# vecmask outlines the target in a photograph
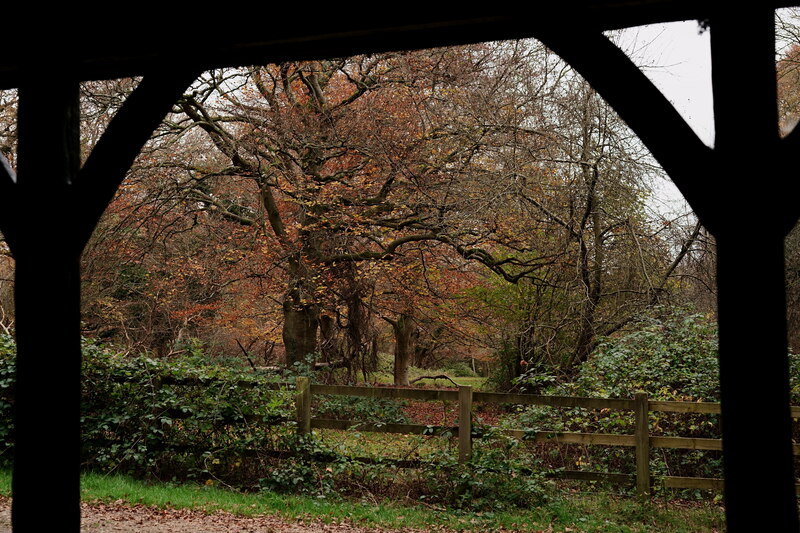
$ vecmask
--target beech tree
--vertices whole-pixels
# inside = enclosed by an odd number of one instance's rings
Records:
[[[317,351],[319,326],[323,323],[330,351],[329,315],[323,314],[327,292],[338,278],[346,277],[347,263],[389,258],[404,244],[431,236],[413,227],[414,209],[393,202],[398,190],[408,189],[412,178],[407,166],[419,144],[413,121],[402,115],[409,112],[407,91],[392,79],[397,69],[383,57],[364,58],[278,65],[229,74],[211,73],[192,95],[187,95],[179,104],[184,115],[174,126],[185,131],[200,129],[227,164],[223,168],[188,168],[188,184],[194,200],[218,216],[247,227],[259,227],[286,286],[282,299],[283,324],[282,339],[289,365]],[[362,288],[350,274],[350,292],[346,298],[348,321],[362,313]],[[244,179],[250,195],[242,188],[235,198],[222,196],[216,186],[220,177]],[[376,128],[376,122],[390,122],[404,121],[403,128]],[[235,91],[226,90],[225,83],[238,83]]]
[[[444,330],[469,333],[457,317],[482,314],[469,306],[452,304],[472,287],[488,285],[487,272],[526,296],[525,311],[513,331],[517,374],[523,362],[569,369],[586,358],[599,337],[620,327],[641,307],[661,300],[675,255],[647,218],[642,205],[648,190],[646,178],[659,172],[605,104],[560,61],[535,41],[513,41],[452,48],[282,64],[207,72],[178,103],[121,190],[88,254],[108,275],[88,301],[97,316],[118,317],[117,324],[97,325],[112,335],[130,336],[166,355],[175,351],[175,341],[193,336],[222,339],[229,349],[269,354],[280,344],[290,365],[316,353],[316,362],[346,366],[349,380],[375,364],[379,323],[391,328],[395,346],[395,383],[407,384],[407,366],[436,343],[419,337],[426,330],[432,339],[445,339]],[[114,101],[99,94],[95,96],[97,111]],[[102,260],[117,256],[123,268]]]
[[[349,288],[344,297],[347,318],[366,315],[362,302],[370,284],[355,278],[352,263],[393,260],[413,244],[430,240],[465,260],[477,260],[509,279],[523,275],[509,268],[535,270],[538,259],[496,258],[486,244],[497,238],[494,230],[476,225],[474,200],[485,193],[486,180],[493,176],[494,152],[504,149],[510,136],[539,137],[539,133],[523,127],[527,118],[507,108],[508,95],[529,72],[515,73],[521,63],[507,63],[508,45],[483,45],[471,47],[279,65],[207,74],[179,103],[180,112],[169,125],[188,142],[205,142],[205,157],[182,162],[171,157],[173,166],[184,174],[174,184],[188,193],[188,199],[215,217],[251,229],[262,238],[272,265],[278,265],[286,288],[282,298],[283,327],[282,338],[289,364],[317,351],[319,327],[333,316],[338,303],[329,301],[335,285],[345,279]],[[326,352],[344,353],[332,348],[329,326],[324,326]],[[361,345],[353,331],[347,334],[351,345]]]

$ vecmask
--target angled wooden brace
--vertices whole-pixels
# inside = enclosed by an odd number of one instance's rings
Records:
[[[583,31],[579,28],[568,29],[560,27],[552,31],[537,32],[536,37],[568,63],[592,85],[638,136],[667,173],[704,223],[705,206],[714,191],[705,181],[712,162],[712,150],[703,143],[666,98],[628,57],[625,53],[599,31]]]
[[[75,179],[76,197],[80,203],[78,229],[81,242],[85,245],[106,207],[110,203],[136,157],[153,132],[185,90],[202,73],[195,69],[175,67],[174,69],[155,72],[146,75],[112,120]]]

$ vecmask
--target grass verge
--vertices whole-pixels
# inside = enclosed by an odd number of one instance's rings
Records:
[[[281,516],[289,520],[319,519],[328,522],[345,520],[364,527],[416,528],[434,531],[526,531],[636,533],[652,532],[678,533],[723,531],[724,527],[722,508],[711,504],[672,502],[640,503],[635,500],[598,492],[588,493],[566,493],[540,508],[510,513],[472,513],[410,505],[405,506],[395,503],[356,501],[332,498],[324,499],[268,493],[245,494],[212,486],[143,482],[126,476],[85,473],[81,480],[82,500],[89,502],[125,502],[162,508],[191,509],[209,512],[220,510],[243,516],[270,514]],[[0,494],[10,496],[11,477],[9,471],[0,471]]]

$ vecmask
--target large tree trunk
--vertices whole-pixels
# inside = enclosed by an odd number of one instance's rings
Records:
[[[341,344],[337,336],[337,328],[335,319],[331,316],[327,315],[320,315],[319,320],[320,354],[324,361],[329,363],[338,362],[344,359]]]
[[[394,386],[409,386],[408,370],[412,354],[412,344],[411,339],[414,328],[414,323],[412,318],[408,315],[404,313],[399,316],[397,320],[391,322],[395,338],[394,379]]]
[[[287,366],[304,361],[308,355],[316,352],[317,346],[317,332],[319,324],[319,310],[317,305],[302,302],[298,290],[288,292],[283,304],[284,325],[282,335],[285,348]]]
[[[361,301],[361,296],[357,282],[351,279],[350,294],[346,297],[346,301],[348,309],[348,317],[345,346],[342,351],[347,363],[347,383],[353,383],[356,379],[356,366],[359,360],[359,356],[366,348],[363,344],[363,340],[366,330],[368,324],[363,312],[363,305]]]
[[[599,176],[599,170],[595,164],[590,168],[584,164],[583,172],[587,187],[586,209],[581,225],[584,229],[587,223],[591,220],[592,253],[582,232],[580,239],[580,250],[579,261],[582,287],[586,294],[586,298],[582,306],[579,319],[580,323],[580,328],[574,351],[566,368],[569,373],[576,370],[577,366],[586,361],[591,353],[597,333],[597,324],[596,311],[601,299],[601,289],[603,282],[604,256],[603,232],[601,228],[600,209],[600,200],[596,189]],[[583,146],[588,146],[590,134],[586,133]]]

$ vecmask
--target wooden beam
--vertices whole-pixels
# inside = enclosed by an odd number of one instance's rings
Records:
[[[180,31],[164,31],[161,21],[170,16],[166,13],[153,14],[151,10],[126,11],[126,27],[137,28],[135,32],[120,32],[117,20],[100,20],[90,31],[69,33],[32,32],[29,38],[8,40],[0,67],[0,89],[17,87],[23,80],[22,67],[30,49],[55,51],[69,41],[80,54],[75,64],[75,73],[80,80],[105,79],[140,76],[155,67],[163,68],[191,62],[201,70],[285,61],[318,59],[413,48],[425,48],[531,36],[536,25],[550,26],[564,22],[602,30],[666,21],[706,18],[710,1],[670,0],[629,1],[605,0],[573,0],[564,2],[537,3],[528,14],[525,8],[454,9],[446,7],[399,11],[387,17],[371,9],[361,13],[350,10],[329,10],[305,13],[302,24],[271,24],[268,29],[243,31],[236,25],[219,25],[213,33],[193,38]],[[178,16],[185,27],[204,28],[209,22],[207,13],[192,14],[183,9]],[[254,5],[246,8],[249,20],[275,20],[275,7]],[[69,27],[79,27],[81,14],[74,17],[72,22],[59,22]],[[34,27],[37,21],[17,21],[21,27]]]
[[[680,190],[702,222],[708,227],[706,213],[715,200],[716,191],[707,181],[712,161],[712,152],[697,136],[666,98],[628,57],[613,43],[599,32],[591,33],[579,27],[556,25],[550,31],[537,33],[538,38],[567,62],[592,85],[638,136]]]
[[[458,433],[459,445],[459,463],[465,463],[470,459],[472,455],[472,387],[468,386],[460,386],[458,390],[459,398],[459,414],[458,425],[459,429]]]
[[[458,401],[458,391],[452,390],[387,388],[379,387],[358,387],[314,384],[311,389],[313,394],[321,394],[342,395],[375,398],[398,398],[411,399],[425,401]]]
[[[595,433],[583,433],[539,430],[541,431],[508,429],[501,431],[503,434],[524,440],[539,442],[550,442],[568,444],[597,445],[622,446],[632,447],[636,446],[636,440],[634,435],[626,435]]]
[[[668,412],[687,413],[718,414],[722,411],[719,403],[711,402],[696,402],[662,401],[649,401],[649,409],[652,411]]]
[[[430,426],[418,424],[384,423],[372,423],[346,420],[311,418],[311,427],[319,429],[348,430],[354,430],[364,432],[384,433],[414,435],[419,435],[440,436],[447,435],[455,437],[459,435],[459,428],[455,426]]]
[[[116,114],[90,154],[75,180],[77,206],[75,235],[85,245],[105,209],[111,201],[139,152],[178,99],[191,83],[200,75],[200,71],[174,65],[170,71],[152,72],[146,75]]]
[[[648,398],[646,392],[635,392],[635,399],[636,406],[635,411],[635,436],[636,446],[635,451],[636,473],[636,488],[637,494],[640,499],[647,499],[650,495],[650,448]]]
[[[672,476],[666,476],[662,478],[663,487],[668,488],[674,488],[716,490],[723,490],[724,480],[715,478],[696,478]]]
[[[19,133],[18,176],[13,198],[2,197],[2,209],[7,211],[13,227],[9,242],[15,261],[15,301],[17,350],[14,413],[15,438],[12,480],[12,523],[15,531],[36,531],[42,526],[42,485],[58,496],[48,501],[47,514],[58,519],[59,530],[79,532],[80,526],[80,379],[81,375],[79,247],[76,243],[71,222],[74,204],[70,188],[79,166],[79,123],[78,84],[66,71],[43,69],[32,72],[19,93],[18,129]],[[44,421],[40,415],[47,411],[50,416]]]
[[[557,407],[600,409],[633,410],[635,406],[634,400],[563,396],[548,396],[521,394],[474,392],[473,397],[474,402],[481,402],[528,405],[537,405]]]
[[[654,448],[672,448],[698,450],[722,450],[722,439],[700,438],[678,437],[671,437],[655,436],[650,438],[650,445]]]
[[[755,3],[735,9],[722,8],[711,20],[712,74],[716,131],[714,181],[719,199],[711,213],[715,223],[710,227],[717,241],[719,347],[726,519],[729,532],[761,530],[764,516],[769,516],[772,530],[795,531],[799,529],[795,489],[786,328],[783,237],[789,224],[782,206],[784,171],[777,162],[779,141],[776,95],[774,12]],[[753,449],[759,449],[758,461],[753,460]],[[760,431],[753,431],[753,421],[757,421]]]
[[[296,377],[296,413],[297,435],[309,435],[311,432],[311,390],[309,377]]]

